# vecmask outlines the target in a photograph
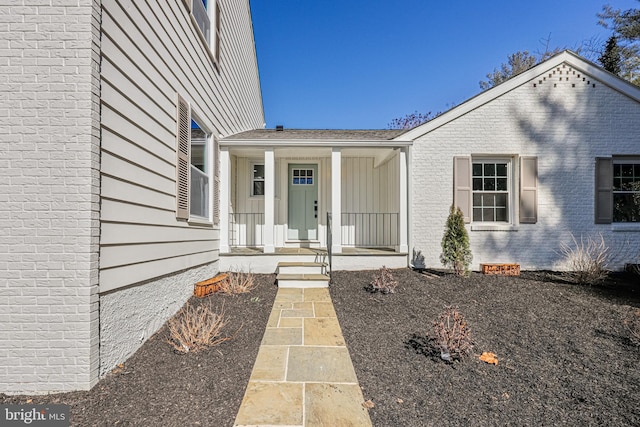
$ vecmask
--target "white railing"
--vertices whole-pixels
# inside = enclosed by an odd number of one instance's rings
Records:
[[[341,213],[341,240],[343,246],[362,247],[374,247],[395,248],[399,243],[399,213]]]
[[[233,247],[256,247],[264,245],[264,213],[232,213],[229,217],[229,244]]]

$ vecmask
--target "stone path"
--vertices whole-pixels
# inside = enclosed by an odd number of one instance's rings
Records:
[[[364,401],[346,345],[327,288],[311,288],[303,289],[279,288],[256,361],[240,408],[234,426],[287,426],[291,427],[344,426],[368,427],[372,425],[366,410],[362,405]]]

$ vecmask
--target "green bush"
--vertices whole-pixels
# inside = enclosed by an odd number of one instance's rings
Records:
[[[464,275],[468,273],[470,264],[473,258],[470,248],[468,235],[464,223],[464,218],[460,208],[457,208],[452,205],[447,219],[445,232],[441,244],[442,248],[442,252],[440,256],[441,263],[446,267],[453,269],[456,275]]]

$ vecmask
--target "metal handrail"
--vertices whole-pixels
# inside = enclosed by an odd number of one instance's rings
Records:
[[[329,271],[329,284],[332,285],[332,217],[330,212],[327,212],[327,228],[326,226],[327,232],[327,251]]]

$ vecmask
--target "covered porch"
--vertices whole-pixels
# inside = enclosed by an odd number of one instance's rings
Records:
[[[407,174],[409,141],[395,141],[398,131],[353,131],[255,130],[232,136],[220,141],[220,238],[222,258],[235,258],[238,264],[246,264],[240,256],[253,257],[255,263],[257,254],[283,257],[296,255],[288,251],[303,248],[322,251],[335,257],[376,256],[404,257],[405,266],[408,249],[408,207]]]

